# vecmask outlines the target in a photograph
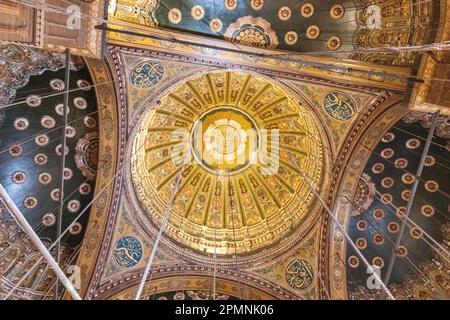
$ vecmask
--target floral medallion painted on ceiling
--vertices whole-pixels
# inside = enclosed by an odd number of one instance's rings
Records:
[[[205,12],[204,8],[200,5],[195,5],[191,10],[191,14],[194,20],[200,20],[204,18]]]
[[[300,14],[301,12],[302,17],[307,18],[308,18],[314,15],[315,9],[313,4],[309,3],[306,3],[302,5],[300,9]]]
[[[225,8],[229,10],[233,10],[236,9],[237,5],[238,5],[238,1],[236,0],[224,0],[224,4]]]
[[[262,18],[255,18],[250,16],[246,16],[238,19],[236,22],[231,24],[224,33],[224,37],[228,40],[246,45],[268,48],[276,48],[278,45],[278,39],[276,34],[269,22]]]
[[[96,132],[88,133],[77,142],[76,148],[75,161],[77,166],[80,170],[84,176],[90,180],[94,180],[96,175],[98,163],[98,147],[99,143],[98,136]]]
[[[285,6],[284,6],[280,8],[278,12],[278,18],[282,21],[286,21],[290,19],[292,15],[292,11],[289,7]]]
[[[168,16],[169,21],[173,24],[179,24],[182,20],[182,15],[181,11],[177,8],[174,8],[169,11]]]
[[[298,39],[298,34],[294,31],[290,31],[285,34],[285,38],[284,39],[286,44],[291,45],[293,45],[297,43]]]
[[[256,11],[257,11],[261,10],[264,5],[264,0],[251,0],[250,3],[252,9]]]
[[[345,12],[345,8],[341,5],[339,4],[335,4],[330,10],[330,14],[331,18],[336,20],[340,19],[344,16]]]

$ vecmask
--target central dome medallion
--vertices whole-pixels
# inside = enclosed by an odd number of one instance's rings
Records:
[[[256,160],[256,154],[258,150],[258,127],[250,115],[240,109],[229,106],[220,106],[204,112],[194,124],[192,132],[193,153],[197,162],[207,170],[213,174],[233,174],[238,172],[250,165],[252,160]]]
[[[295,234],[301,234],[317,220],[318,211],[314,204],[312,191],[298,173],[299,169],[319,188],[323,182],[324,158],[321,136],[310,111],[282,87],[266,78],[247,73],[222,71],[206,74],[185,82],[175,88],[162,98],[160,103],[145,115],[135,134],[131,153],[135,155],[131,162],[131,175],[138,212],[138,218],[147,231],[154,234],[160,227],[165,209],[170,206],[170,216],[163,242],[176,250],[179,246],[192,249],[198,253],[216,253],[222,255],[231,255],[235,253],[255,253]]]

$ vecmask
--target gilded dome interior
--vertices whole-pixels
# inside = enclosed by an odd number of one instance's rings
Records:
[[[154,224],[159,225],[163,219],[164,207],[170,207],[170,217],[166,233],[180,244],[198,251],[226,255],[237,253],[249,253],[271,245],[287,235],[300,224],[309,220],[312,192],[298,173],[300,169],[314,184],[319,185],[323,174],[323,148],[319,133],[310,111],[280,85],[256,75],[231,71],[204,74],[187,81],[170,91],[157,105],[148,107],[148,111],[139,129],[134,142],[135,157],[131,164],[132,178],[137,195],[148,219]],[[279,135],[279,147],[270,141],[276,131]],[[185,161],[177,161],[175,154],[182,157],[188,155]],[[186,148],[178,147],[183,140],[187,141]],[[177,129],[181,134],[170,134]]]

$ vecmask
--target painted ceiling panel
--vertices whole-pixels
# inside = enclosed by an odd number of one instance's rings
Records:
[[[133,24],[139,24],[151,27],[156,27],[170,39],[179,39],[186,40],[183,35],[170,32],[174,30],[193,35],[198,35],[227,40],[235,44],[236,49],[247,49],[239,44],[271,49],[279,49],[310,54],[336,56],[382,64],[411,65],[416,59],[415,52],[377,52],[361,50],[366,48],[397,47],[428,44],[436,32],[439,10],[439,1],[414,3],[407,1],[390,0],[377,2],[367,0],[355,1],[342,0],[338,1],[319,0],[301,1],[275,0],[195,0],[111,0],[109,8],[109,16],[132,24],[126,24],[127,31],[133,31]]]
[[[334,6],[334,10],[339,11],[338,15],[331,13],[336,1],[298,1],[294,2],[282,0],[268,1],[255,0],[251,1],[228,0],[222,1],[209,1],[205,0],[197,1],[188,0],[188,1],[165,0],[160,2],[155,16],[159,26],[180,30],[187,30],[201,34],[217,37],[224,37],[237,42],[242,42],[261,47],[270,47],[304,52],[323,51],[327,49],[327,42],[333,36],[339,36],[342,42],[341,50],[352,49],[353,34],[358,26],[355,18],[356,14],[355,6],[353,1],[343,1],[339,3],[342,7],[342,12]],[[182,19],[175,17],[179,10]]]
[[[353,212],[350,221],[349,232],[358,247],[369,262],[381,268],[381,276],[383,280],[393,251],[393,244],[397,241],[408,201],[411,195],[411,190],[430,126],[430,116],[422,113],[411,113],[394,125],[384,136],[374,150],[366,165],[362,178],[366,179],[368,183],[360,181],[353,202]],[[448,290],[441,281],[433,281],[428,285],[424,284],[422,275],[432,271],[441,258],[430,246],[430,241],[417,226],[421,228],[439,243],[444,244],[449,242],[450,219],[449,184],[450,149],[448,142],[448,126],[446,118],[441,118],[427,157],[425,161],[425,165],[409,217],[416,225],[407,223],[399,251],[390,280],[390,289],[396,294],[407,297],[408,293],[418,299],[420,293],[438,298]],[[373,293],[364,289],[368,277],[365,266],[349,243],[347,249],[347,278],[349,285],[349,294],[355,298],[367,298]],[[422,286],[427,289],[417,290]]]
[[[31,225],[38,230],[40,236],[52,241],[56,240],[56,227],[55,220],[58,213],[61,157],[63,96],[61,93],[65,87],[64,78],[65,68],[55,71],[43,71],[41,75],[31,76],[27,85],[18,90],[12,103],[21,102],[1,112],[0,171],[0,182],[12,197]],[[95,179],[97,163],[97,124],[95,91],[90,87],[91,81],[87,68],[82,64],[70,72],[70,81],[69,110],[68,116],[66,168],[65,173],[65,202],[62,227],[63,232],[73,220],[90,201],[95,187]],[[73,249],[81,242],[88,214],[84,214],[66,238],[63,242]]]

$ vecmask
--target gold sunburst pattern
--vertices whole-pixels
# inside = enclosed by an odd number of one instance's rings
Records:
[[[260,76],[238,72],[216,72],[203,75],[185,82],[163,97],[158,105],[144,117],[134,141],[134,152],[137,156],[131,163],[131,175],[136,196],[146,220],[159,227],[163,217],[165,207],[170,206],[170,217],[165,233],[176,243],[202,252],[222,254],[249,253],[270,245],[287,236],[296,227],[311,220],[311,209],[313,194],[297,170],[301,170],[315,184],[320,186],[324,169],[323,148],[319,132],[309,111],[280,85]],[[174,132],[185,129],[189,147],[180,153],[191,155],[189,161],[179,162],[174,155],[181,140]],[[214,153],[219,153],[229,160],[226,164],[215,162]],[[278,155],[267,161],[259,157],[262,151],[271,156]],[[265,145],[261,128],[269,131]],[[269,135],[271,130],[278,130],[279,137]],[[269,165],[276,168],[273,172],[265,171]],[[256,148],[258,156],[252,155],[252,146]],[[253,137],[242,132],[257,132]],[[241,154],[242,162],[235,161]],[[276,138],[280,145],[272,143]],[[196,134],[199,127],[201,134]]]

